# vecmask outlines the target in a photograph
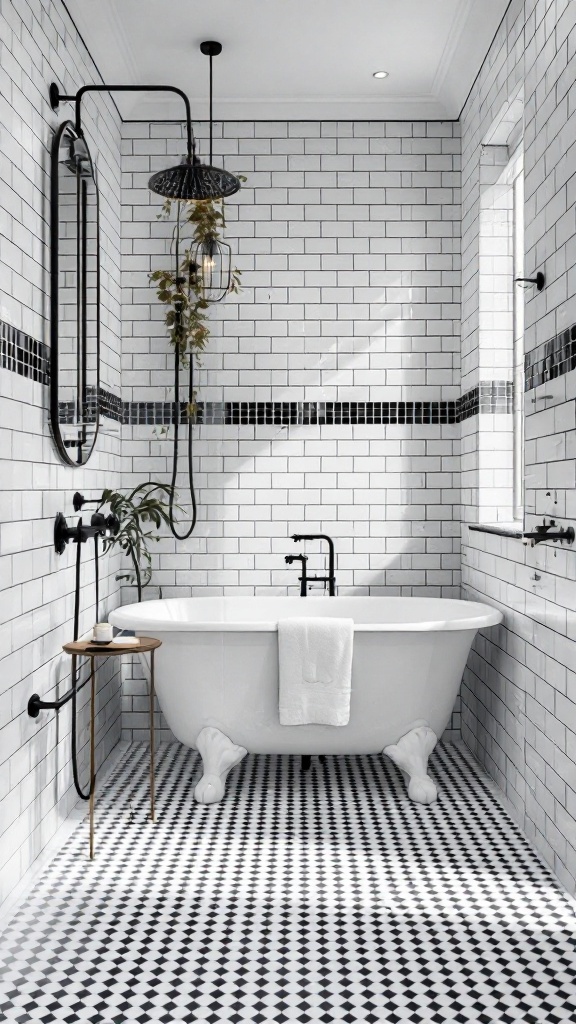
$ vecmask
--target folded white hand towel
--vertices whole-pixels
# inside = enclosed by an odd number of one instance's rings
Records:
[[[354,623],[352,619],[292,618],[278,622],[279,672],[279,716],[281,725],[324,724],[336,726],[344,726],[349,722]]]

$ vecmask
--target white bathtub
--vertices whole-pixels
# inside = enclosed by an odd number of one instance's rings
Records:
[[[502,614],[488,605],[448,599],[380,597],[316,597],[224,598],[213,597],[153,601],[124,606],[109,615],[115,626],[162,639],[163,645],[156,654],[156,689],[160,705],[173,734],[183,743],[202,752],[205,773],[195,795],[209,803],[222,797],[227,771],[247,753],[342,754],[388,753],[416,782],[411,788],[434,799],[431,788],[423,785],[427,755],[448,724],[475,631],[501,622]],[[352,618],[355,625],[350,722],[342,727],[317,725],[283,726],[279,724],[277,620],[297,616],[326,616]],[[414,771],[404,762],[418,760]]]

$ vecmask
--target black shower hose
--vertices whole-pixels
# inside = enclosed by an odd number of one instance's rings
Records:
[[[187,462],[188,480],[192,510],[192,517],[189,525],[181,534],[178,531],[174,516],[179,450],[179,432],[181,412],[180,407],[180,368],[181,352],[177,343],[174,347],[174,388],[173,421],[174,433],[172,463],[172,473],[169,500],[169,526],[174,537],[179,540],[184,540],[191,536],[197,522],[197,508],[194,482],[193,459],[192,422],[190,411],[194,398],[194,353],[189,353]],[[178,213],[173,235],[176,283],[180,287],[186,286],[186,279],[180,276],[180,259],[181,209],[182,204],[178,203]],[[182,320],[182,303],[175,303],[175,310],[177,321],[177,336],[181,336]]]
[[[172,534],[177,540],[184,540],[190,537],[196,525],[197,517],[197,507],[194,482],[193,460],[192,423],[190,414],[188,418],[187,456],[188,477],[192,509],[192,516],[189,526],[183,533],[179,533],[174,518],[174,510],[178,464],[179,446],[180,406],[179,396],[180,380],[180,353],[176,345],[175,350],[175,367],[174,388],[175,400],[173,404],[173,424],[174,428],[172,474],[169,498],[169,523]],[[189,412],[194,399],[193,355],[191,352],[189,360],[188,395]]]

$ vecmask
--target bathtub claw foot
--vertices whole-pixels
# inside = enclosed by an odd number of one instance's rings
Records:
[[[437,742],[436,734],[426,725],[421,725],[413,729],[402,737],[396,744],[385,747],[383,752],[408,776],[408,796],[415,802],[428,805],[437,799],[437,787],[427,773],[427,767],[428,759]]]
[[[197,784],[194,793],[196,801],[205,804],[212,804],[220,801],[224,797],[226,779],[230,770],[248,754],[246,749],[233,743],[225,734],[215,727],[204,727],[200,732],[196,740],[196,746],[202,758],[203,766],[203,776]]]

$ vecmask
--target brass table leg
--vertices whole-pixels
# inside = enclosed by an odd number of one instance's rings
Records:
[[[89,810],[90,834],[90,859],[94,860],[94,814],[95,792],[95,668],[94,657],[91,657],[91,699],[90,722],[90,787]]]
[[[150,820],[155,823],[155,740],[154,707],[155,686],[154,675],[154,658],[155,652],[153,649],[150,653],[151,660],[150,683],[150,703],[149,707],[150,721]]]

